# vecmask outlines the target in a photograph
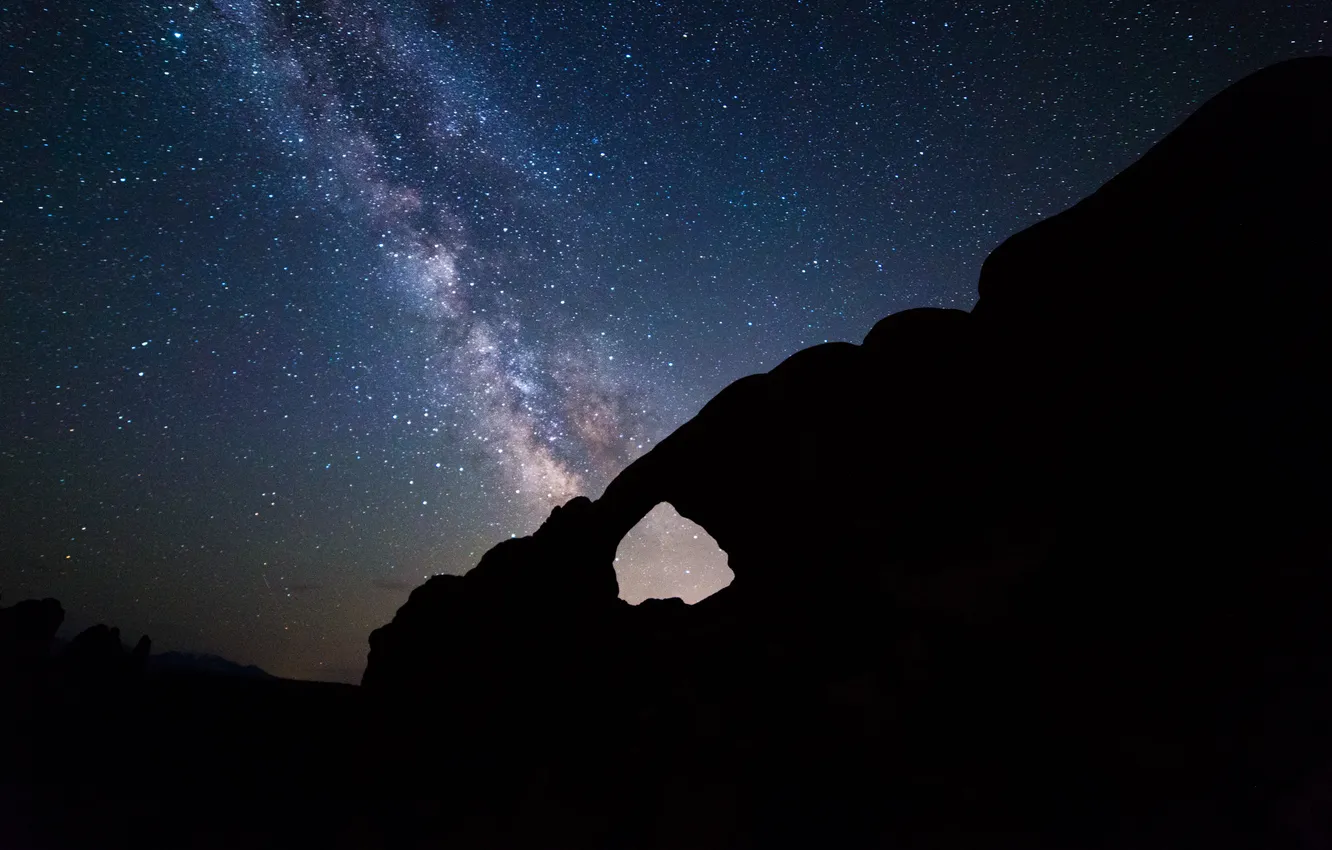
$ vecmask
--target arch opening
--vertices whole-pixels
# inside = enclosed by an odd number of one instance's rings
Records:
[[[635,605],[645,599],[678,597],[692,605],[729,585],[735,576],[728,565],[727,555],[701,526],[683,517],[669,503],[661,502],[650,511],[622,538],[617,548],[615,565],[621,598]]]

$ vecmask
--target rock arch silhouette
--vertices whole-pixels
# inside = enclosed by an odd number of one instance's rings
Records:
[[[737,582],[761,592],[808,594],[813,585],[865,576],[867,563],[880,561],[886,545],[904,556],[928,540],[934,543],[942,515],[958,526],[963,519],[958,494],[975,494],[976,470],[966,460],[974,375],[967,365],[973,341],[967,332],[971,317],[963,311],[923,308],[897,313],[879,322],[861,345],[829,343],[798,352],[768,373],[743,378],[727,387],[690,420],[616,477],[590,510],[603,535],[619,540],[658,504],[666,503],[705,530],[727,554]],[[815,564],[820,574],[810,581]]]
[[[533,536],[498,544],[467,576],[432,578],[372,638],[366,690],[382,695],[435,689],[485,697],[483,710],[462,702],[460,725],[537,763],[585,762],[590,740],[637,777],[744,770],[758,804],[747,816],[757,830],[791,812],[789,785],[831,805],[859,791],[826,780],[864,775],[851,757],[865,751],[890,770],[872,798],[912,797],[894,816],[1043,824],[1059,808],[1090,821],[1152,811],[1187,787],[1224,805],[1313,770],[1327,754],[1332,648],[1325,615],[1332,602],[1327,516],[1332,515],[1331,286],[1332,58],[1282,63],[1230,87],[1087,200],[1008,239],[986,259],[974,310],[909,309],[881,320],[859,345],[832,342],[797,353],[768,373],[740,379],[620,474],[596,501],[580,497],[557,509]],[[696,605],[652,599],[634,607],[621,600],[613,560],[622,538],[661,502],[704,529],[727,554],[734,582]],[[649,740],[672,725],[636,726],[643,705],[670,719],[692,704],[720,706],[722,721],[702,720],[645,759],[615,742]],[[884,725],[843,746],[847,708]],[[422,703],[384,699],[388,711]]]

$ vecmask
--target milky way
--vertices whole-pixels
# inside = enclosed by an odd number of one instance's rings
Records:
[[[570,205],[558,194],[561,166],[540,163],[517,120],[487,97],[475,71],[418,18],[399,10],[330,4],[290,21],[265,5],[223,7],[241,26],[226,41],[247,46],[230,59],[231,70],[263,105],[268,138],[311,176],[344,223],[379,252],[373,279],[421,321],[418,429],[447,422],[453,438],[479,443],[486,458],[484,470],[504,492],[522,530],[534,529],[553,507],[578,494],[595,493],[663,429],[630,400],[646,376],[622,359],[620,367],[600,337],[583,341],[564,290],[578,286],[579,264],[552,219]],[[707,537],[668,510],[645,524],[621,556],[622,593],[633,601],[652,595],[681,595],[694,602],[729,580],[724,558]],[[683,542],[663,552],[672,536]]]
[[[617,412],[569,410],[567,402],[603,381],[599,362],[572,370],[523,328],[518,300],[533,300],[546,314],[531,321],[569,327],[553,297],[532,292],[532,265],[559,266],[565,261],[553,256],[506,273],[515,258],[532,258],[549,228],[542,210],[528,208],[550,192],[521,144],[508,116],[492,108],[462,62],[417,23],[376,8],[330,5],[291,24],[266,7],[228,9],[244,26],[233,40],[254,46],[232,61],[241,80],[249,68],[275,144],[287,144],[296,168],[313,176],[343,222],[379,252],[373,278],[420,321],[422,359],[420,428],[448,418],[464,438],[480,441],[490,462],[523,501],[545,511],[583,490],[585,474],[559,453],[560,439],[570,431],[568,420]],[[476,244],[477,230],[491,237],[483,247]],[[551,380],[558,365],[565,382]],[[622,430],[617,416],[605,427]]]
[[[1326,51],[1327,15],[1321,3],[1108,4],[1099,12],[1023,4],[374,3],[225,1],[141,6],[58,3],[5,15],[0,83],[5,129],[0,147],[0,283],[4,286],[2,587],[5,597],[60,596],[74,628],[99,619],[152,635],[160,647],[217,652],[285,675],[356,680],[367,638],[428,574],[465,572],[495,541],[533,531],[553,506],[579,493],[592,496],[729,382],[824,340],[859,340],[882,315],[917,305],[970,307],[980,260],[1005,236],[1079,199],[1140,154],[1206,98],[1246,72],[1285,57]],[[702,531],[662,506],[624,540],[617,565],[623,596],[702,598],[730,581],[724,556]]]

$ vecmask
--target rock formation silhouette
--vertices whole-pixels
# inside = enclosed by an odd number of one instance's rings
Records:
[[[0,607],[0,664],[4,668],[6,678],[19,668],[29,668],[44,661],[50,654],[51,646],[57,632],[64,619],[64,612],[59,602],[51,597],[40,600],[24,600],[10,607]]]
[[[666,846],[790,846],[806,842],[943,844],[960,835],[1066,842],[1091,822],[1150,843],[1172,835],[1229,847],[1291,831],[1289,809],[1332,758],[1328,611],[1332,609],[1332,453],[1332,58],[1275,65],[1230,87],[1087,200],[1008,239],[985,262],[973,311],[909,309],[878,322],[860,346],[835,342],[799,352],[768,373],[740,379],[616,478],[596,502],[581,497],[558,509],[534,535],[495,546],[470,574],[432,577],[372,639],[364,685],[389,717],[408,705],[438,722],[385,734],[384,749],[478,780],[474,796],[432,826],[466,844],[470,828],[508,836],[500,843],[648,843],[625,838],[650,821]],[[727,554],[735,582],[695,606],[659,600],[632,607],[618,599],[613,560],[620,538],[662,501],[704,528]]]

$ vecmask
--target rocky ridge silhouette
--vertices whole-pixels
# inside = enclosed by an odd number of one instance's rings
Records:
[[[1138,836],[1171,835],[1241,847],[1249,837],[1329,828],[1299,808],[1329,757],[1329,646],[1332,389],[1332,58],[1281,63],[1231,86],[1087,200],[1008,239],[986,261],[973,311],[914,309],[881,320],[859,346],[839,342],[803,350],[768,373],[740,379],[615,479],[596,502],[581,497],[558,509],[534,535],[495,546],[469,574],[431,578],[372,639],[364,686],[391,713],[410,703],[434,723],[384,740],[385,749],[481,780],[434,828],[463,841],[485,830],[512,843],[619,842],[673,810],[676,845],[727,846],[730,833],[752,847],[820,840],[948,842],[947,835],[1068,839],[1091,822]],[[618,599],[613,560],[619,539],[662,501],[704,528],[727,553],[735,582],[695,606],[659,600],[632,607]]]

